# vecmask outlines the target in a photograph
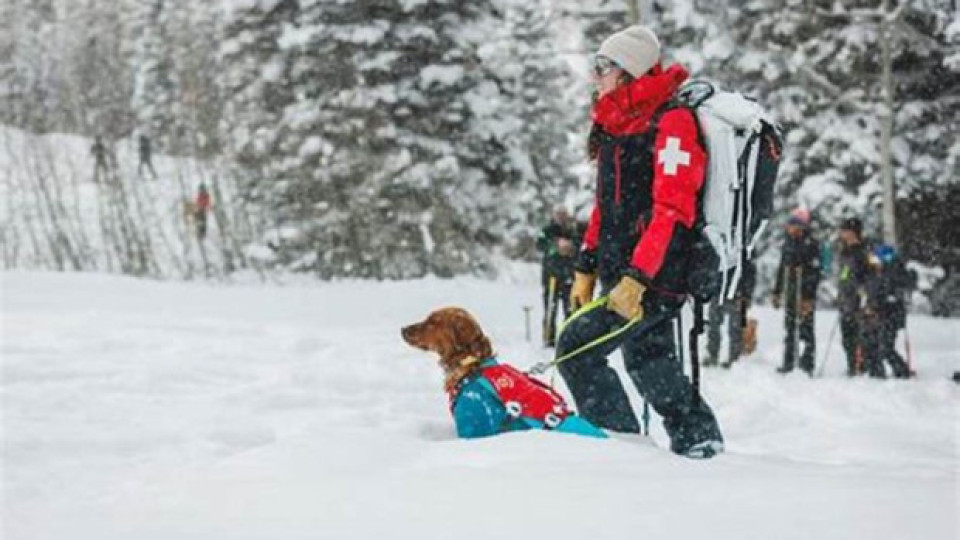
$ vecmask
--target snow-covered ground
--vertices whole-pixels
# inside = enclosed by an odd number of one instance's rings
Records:
[[[781,337],[779,314],[760,308],[760,350],[731,370],[706,370],[703,377],[704,393],[717,412],[727,438],[729,452],[711,461],[692,461],[670,454],[657,421],[651,438],[598,440],[546,433],[522,433],[471,441],[455,439],[434,359],[401,343],[398,328],[441,305],[456,304],[472,309],[491,336],[502,359],[523,367],[547,358],[548,352],[525,340],[523,304],[537,304],[536,269],[520,266],[496,282],[467,279],[387,283],[357,282],[219,285],[158,282],[106,275],[15,272],[2,274],[2,537],[7,540],[104,539],[494,538],[803,539],[958,539],[958,387],[947,376],[958,368],[958,322],[915,317],[909,322],[919,379],[910,381],[846,380],[837,342],[823,379],[776,375]],[[818,332],[823,346],[835,314],[819,313]]]

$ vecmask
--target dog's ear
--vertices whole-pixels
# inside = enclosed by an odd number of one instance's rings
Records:
[[[489,340],[483,332],[479,324],[467,311],[460,310],[451,322],[451,329],[454,334],[454,338],[456,342],[460,347],[471,355],[481,359],[489,358],[493,355],[492,348]]]
[[[472,325],[468,315],[461,313],[453,313],[449,319],[449,325],[450,331],[455,342],[460,343],[465,343],[470,340],[470,336],[474,333],[471,328]]]
[[[448,329],[454,342],[460,345],[464,345],[473,341],[480,332],[479,327],[467,311],[457,308],[451,308],[444,313],[445,325]]]

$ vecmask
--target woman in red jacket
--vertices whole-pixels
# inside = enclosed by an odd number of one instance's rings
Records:
[[[668,317],[652,326],[640,325],[621,343],[627,371],[638,390],[662,417],[674,453],[705,459],[723,450],[723,440],[716,420],[708,405],[694,391],[678,359],[673,321],[685,299],[687,259],[698,212],[698,194],[704,179],[707,156],[698,139],[698,128],[692,110],[676,105],[672,99],[688,75],[682,65],[660,66],[660,44],[653,32],[642,26],[632,26],[607,38],[595,58],[594,75],[598,98],[592,110],[591,155],[596,159],[597,175],[595,204],[578,258],[571,296],[574,306],[589,303],[598,277],[604,294],[610,294],[606,309],[580,315],[612,329],[626,320]],[[598,347],[558,365],[582,415],[600,427],[619,432],[639,432],[639,424],[615,371],[608,364],[609,347]],[[585,339],[574,330],[561,335],[557,356],[580,347]]]

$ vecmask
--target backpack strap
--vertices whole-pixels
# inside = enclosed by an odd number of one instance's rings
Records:
[[[675,96],[655,111],[651,118],[647,132],[650,137],[651,148],[654,142],[658,130],[660,121],[665,114],[673,109],[683,108],[690,111],[696,128],[697,137],[697,141],[701,148],[706,152],[708,148],[700,122],[696,113],[696,107],[688,104],[676,96]]]
[[[692,383],[693,389],[692,400],[695,405],[699,404],[701,399],[700,390],[700,373],[699,350],[699,336],[704,332],[704,305],[702,301],[695,298],[693,304],[693,324],[690,330],[689,337],[689,341]]]

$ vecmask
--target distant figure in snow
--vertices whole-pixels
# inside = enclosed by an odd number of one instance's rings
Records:
[[[564,318],[570,315],[569,293],[573,282],[574,262],[578,241],[576,224],[566,208],[561,205],[554,209],[551,222],[542,229],[537,239],[537,249],[543,253],[542,268],[543,306],[544,306],[543,335],[544,346],[552,348],[555,344],[557,311],[561,304]]]
[[[155,180],[157,175],[152,163],[152,153],[150,139],[142,134],[138,138],[138,150],[139,154],[138,175],[143,176],[143,168],[147,167]]]
[[[810,233],[810,213],[807,209],[797,208],[791,215],[785,227],[786,232],[775,283],[770,301],[777,310],[783,303],[785,314],[784,364],[776,371],[783,373],[791,372],[797,362],[803,371],[812,374],[815,366],[815,345],[814,316],[816,296],[820,278],[820,250],[819,243]],[[804,342],[803,352],[798,357],[800,341]]]
[[[896,251],[891,245],[879,244],[868,257],[870,272],[864,283],[863,336],[865,368],[870,377],[885,378],[884,362],[889,363],[894,376],[898,378],[909,378],[912,374],[910,368],[895,348],[897,333],[906,326],[906,302],[905,297],[914,287],[915,279],[904,266]]]
[[[95,159],[94,183],[100,183],[100,172],[107,173],[109,169],[107,158],[107,150],[100,135],[96,135],[91,149],[91,153]]]
[[[862,322],[862,300],[864,284],[870,273],[868,259],[871,251],[872,242],[865,240],[862,233],[863,225],[858,217],[849,217],[841,222],[838,235],[840,246],[839,253],[838,296],[837,300],[839,311],[841,338],[847,361],[847,376],[861,375],[864,371],[863,361]]]
[[[194,203],[194,216],[197,238],[200,242],[205,239],[207,228],[207,218],[208,212],[211,206],[211,198],[209,193],[205,184],[200,184]]]

